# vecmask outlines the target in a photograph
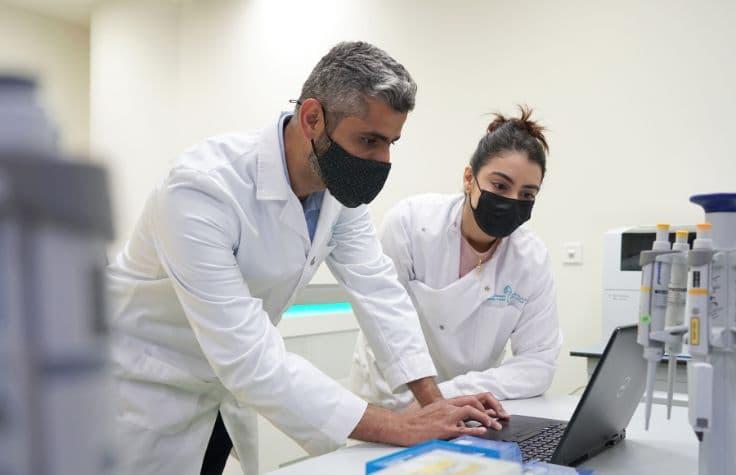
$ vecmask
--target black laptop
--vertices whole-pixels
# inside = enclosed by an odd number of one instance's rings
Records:
[[[574,466],[590,458],[625,438],[625,430],[642,398],[645,386],[646,364],[642,354],[642,348],[637,342],[637,326],[617,327],[611,335],[604,352],[569,422],[513,414],[509,421],[502,421],[503,428],[499,431],[489,430],[486,435],[487,439],[515,442],[519,444],[524,461],[539,460],[562,465]]]

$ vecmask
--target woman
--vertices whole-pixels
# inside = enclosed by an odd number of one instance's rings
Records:
[[[520,106],[521,117],[508,119],[498,113],[479,143],[463,175],[464,195],[421,195],[401,201],[386,216],[382,233],[383,250],[395,263],[399,279],[412,296],[436,370],[444,397],[489,391],[499,399],[532,397],[542,393],[551,385],[562,340],[556,310],[556,295],[547,251],[543,243],[528,230],[518,227],[529,219],[546,171],[547,144],[542,127],[530,119],[531,110]],[[387,407],[402,408],[414,402],[410,391],[391,392],[376,364],[374,355],[362,334],[358,338],[351,374],[351,388],[363,398]],[[505,348],[508,341],[513,356],[504,359]]]

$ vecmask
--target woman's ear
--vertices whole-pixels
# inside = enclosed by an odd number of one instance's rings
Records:
[[[463,190],[466,195],[471,193],[472,187],[473,176],[472,169],[468,164],[465,168],[463,178]]]

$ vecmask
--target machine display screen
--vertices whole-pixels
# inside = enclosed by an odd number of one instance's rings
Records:
[[[622,233],[621,254],[620,266],[622,271],[641,271],[641,267],[639,263],[639,259],[641,251],[650,250],[654,241],[656,236],[656,232],[633,232],[631,233]],[[691,246],[696,237],[696,232],[690,232],[688,236],[688,241]],[[669,233],[669,239],[672,244],[675,240],[675,232]]]

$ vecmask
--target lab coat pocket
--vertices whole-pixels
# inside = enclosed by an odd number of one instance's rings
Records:
[[[444,328],[447,312],[447,308],[442,297],[442,291],[431,288],[419,280],[408,281],[408,286],[409,294],[419,314],[421,320],[424,325],[433,330],[440,327]]]
[[[479,306],[479,292],[477,282],[461,279],[448,286],[440,289],[433,289],[421,281],[415,280],[408,282],[409,292],[423,322],[434,332],[453,332],[458,329],[460,325],[472,315]]]
[[[477,365],[488,367],[496,366],[500,363],[499,359],[503,356],[504,349],[521,316],[521,309],[515,305],[496,301],[486,300],[480,309],[474,334],[476,353],[479,360]]]
[[[138,368],[130,374],[118,377],[116,382],[118,405],[117,411],[119,420],[161,433],[174,434],[188,429],[197,416],[209,406],[217,407],[216,399],[208,398],[208,394],[215,390],[215,383],[201,380],[165,362],[146,355],[136,360]]]
[[[441,380],[449,379],[466,372],[475,359],[476,355],[473,330],[477,313],[481,300],[481,295],[478,279],[473,276],[456,281],[440,289],[434,289],[419,281],[410,281],[408,286],[418,311],[429,349]]]

